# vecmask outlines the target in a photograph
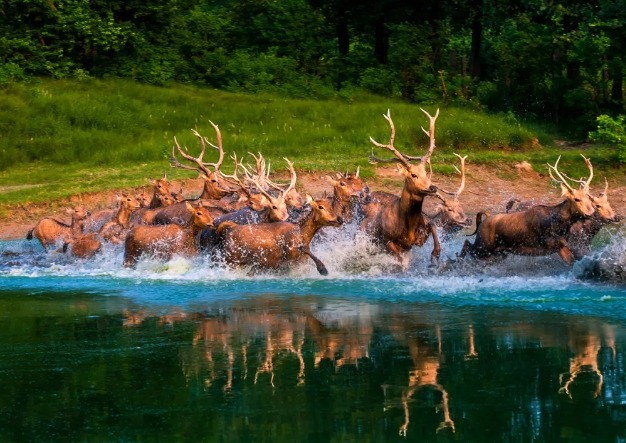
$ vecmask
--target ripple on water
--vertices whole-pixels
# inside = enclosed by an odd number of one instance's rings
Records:
[[[108,294],[113,293],[154,301],[191,300],[230,297],[234,298],[259,293],[291,294],[314,294],[377,299],[430,301],[455,305],[466,304],[504,304],[536,309],[563,309],[575,312],[584,308],[607,313],[626,303],[626,291],[605,282],[622,281],[618,278],[610,279],[605,276],[622,276],[620,272],[604,273],[604,284],[592,283],[578,279],[590,265],[583,260],[571,270],[555,257],[510,257],[487,264],[470,260],[458,262],[453,253],[460,250],[464,237],[460,236],[442,243],[443,254],[439,265],[430,266],[431,242],[412,252],[411,265],[407,270],[400,270],[395,260],[384,254],[371,255],[372,246],[367,240],[354,236],[353,228],[326,233],[324,241],[313,242],[312,251],[327,265],[330,277],[320,277],[312,263],[298,266],[286,275],[266,274],[249,275],[246,270],[233,271],[203,258],[191,259],[180,257],[164,262],[148,258],[142,259],[134,270],[123,268],[123,246],[105,245],[101,254],[89,261],[74,260],[66,255],[53,252],[45,254],[39,246],[27,241],[0,242],[0,273],[5,288],[79,290]],[[613,235],[588,261],[595,264],[602,260],[618,268],[624,266],[626,245],[620,235]]]

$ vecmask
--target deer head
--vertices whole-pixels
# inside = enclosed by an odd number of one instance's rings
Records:
[[[295,189],[295,186],[297,178],[295,170],[292,162],[285,158],[291,174],[291,181],[287,189],[285,190],[274,184],[273,185],[278,188],[281,192],[278,197],[274,197],[264,190],[262,185],[258,178],[250,175],[246,170],[247,180],[251,181],[256,187],[258,191],[266,198],[270,212],[270,219],[274,221],[286,221],[289,215],[287,209],[286,200],[286,196],[291,190]],[[267,174],[261,173],[262,177]]]
[[[154,186],[154,189],[155,195],[161,195],[170,194],[166,175],[164,172],[163,178],[154,180],[151,176],[149,179],[150,183]]]
[[[335,198],[345,201],[350,200],[353,198],[364,199],[367,193],[366,188],[367,188],[359,176],[359,166],[354,175],[352,175],[347,172],[345,174],[337,173],[334,177],[330,175],[324,177],[333,185]]]
[[[462,157],[455,153],[454,155],[460,159],[461,165],[461,169],[455,168],[461,175],[461,182],[459,188],[454,192],[447,191],[441,188],[440,187],[437,196],[441,201],[441,204],[437,205],[438,210],[442,213],[443,220],[459,227],[471,226],[472,220],[467,217],[458,199],[460,195],[463,191],[465,186],[465,161],[467,156]],[[442,192],[453,197],[452,199],[447,199],[441,195]]]
[[[145,208],[149,207],[150,203],[151,203],[151,199],[150,195],[145,192],[145,188],[143,187],[142,187],[140,192],[137,193],[136,198],[138,201],[140,205],[140,207]]]
[[[435,148],[435,122],[439,114],[439,109],[434,117],[424,110],[420,108],[429,118],[430,122],[430,127],[428,131],[423,128],[424,133],[430,138],[430,144],[426,155],[419,157],[409,156],[397,150],[393,145],[395,137],[395,128],[390,115],[390,111],[383,117],[389,122],[391,129],[391,134],[389,144],[380,144],[370,137],[371,142],[378,147],[388,149],[397,157],[392,159],[381,159],[374,156],[373,149],[370,158],[370,164],[383,163],[390,163],[395,162],[399,163],[398,169],[405,178],[405,187],[412,196],[422,197],[436,194],[437,188],[431,184],[430,176],[426,171],[425,165],[429,162],[431,155]],[[421,162],[416,165],[409,162],[413,160],[418,160]]]
[[[119,202],[121,206],[127,209],[131,210],[140,208],[141,206],[140,202],[134,197],[122,191],[121,196],[116,196],[117,201]]]
[[[328,199],[324,198],[317,200],[313,200],[311,196],[307,194],[306,198],[308,203],[312,209],[313,213],[313,221],[316,226],[329,226],[340,227],[343,223],[343,219],[332,212],[331,208],[331,204]]]
[[[89,211],[85,210],[86,209],[82,206],[78,206],[73,209],[67,208],[65,212],[72,216],[72,221],[78,221],[83,220],[90,216],[91,215]]]
[[[593,177],[593,168],[589,160],[585,159],[590,170],[590,174],[589,178],[580,189],[574,189],[567,181],[564,175],[558,171],[558,166],[561,156],[559,156],[554,166],[548,164],[550,177],[556,182],[561,185],[562,192],[562,196],[568,200],[572,209],[572,213],[585,217],[589,217],[593,215],[595,211],[593,204],[588,192],[589,183]],[[552,173],[556,174],[557,178]]]
[[[596,197],[591,196],[592,201],[596,211],[597,216],[603,221],[610,222],[619,222],[620,218],[614,211],[610,205],[608,201],[608,181],[605,177],[605,187],[603,191]]]
[[[203,229],[209,227],[213,227],[213,218],[207,209],[200,205],[196,206],[191,205],[189,202],[185,202],[187,210],[191,213],[192,217],[191,224],[199,228]]]

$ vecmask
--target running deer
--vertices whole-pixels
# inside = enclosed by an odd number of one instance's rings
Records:
[[[163,178],[155,180],[149,177],[150,183],[154,186],[153,195],[148,208],[151,209],[157,208],[163,205],[165,201],[162,197],[165,196],[171,196],[167,179],[165,172]]]
[[[129,194],[122,192],[120,196],[116,196],[119,203],[119,208],[114,218],[103,226],[98,233],[98,235],[108,242],[119,244],[123,241],[122,236],[125,231],[129,229],[131,225],[130,218],[133,211],[140,208],[141,205],[138,200]]]
[[[312,209],[310,213],[296,224],[287,222],[267,223],[252,225],[238,225],[232,222],[224,222],[217,228],[217,236],[225,261],[232,266],[249,266],[255,269],[287,269],[295,263],[302,262],[308,256],[315,262],[318,272],[323,275],[327,275],[328,271],[322,262],[310,252],[309,246],[314,236],[322,226],[341,226],[343,222],[342,218],[335,215],[332,211],[330,202],[326,199],[315,201],[308,195],[307,200]]]
[[[148,225],[153,224],[155,216],[160,213],[163,209],[168,207],[174,204],[174,200],[169,193],[168,194],[158,195],[157,199],[161,202],[160,207],[152,208],[143,208],[133,211],[130,217],[130,224],[134,226],[139,225]]]
[[[398,170],[405,178],[404,186],[400,198],[386,203],[365,205],[364,210],[365,218],[360,229],[366,232],[377,244],[396,257],[401,264],[405,265],[405,258],[407,253],[418,240],[417,232],[420,225],[424,226],[426,223],[422,213],[422,208],[425,197],[436,195],[437,189],[431,182],[431,178],[425,168],[435,148],[435,122],[439,114],[439,109],[434,117],[422,109],[431,122],[429,130],[421,129],[429,136],[430,144],[427,153],[421,157],[412,157],[398,151],[394,146],[395,128],[389,112],[384,116],[391,128],[391,136],[388,144],[382,144],[370,139],[375,146],[389,150],[396,156],[392,159],[380,159],[374,156],[373,149],[370,158],[371,164],[398,162]],[[436,247],[431,255],[433,260],[437,260],[441,249]],[[415,165],[410,163],[411,160],[420,160],[419,164]]]
[[[345,174],[337,173],[334,177],[330,175],[325,177],[333,186],[332,208],[335,213],[343,218],[345,223],[352,223],[356,214],[358,203],[364,200],[369,191],[359,176],[360,172],[360,167],[357,168],[353,176],[347,172]]]
[[[183,194],[184,186],[184,182],[181,182],[179,191],[177,192],[171,192],[171,195],[174,200],[174,202],[178,203],[186,201],[185,200],[185,198]]]
[[[212,144],[207,138],[200,135],[196,130],[192,129],[192,133],[200,140],[201,146],[201,151],[198,157],[194,157],[188,154],[187,148],[183,151],[176,138],[174,138],[175,144],[172,148],[172,156],[169,160],[171,167],[199,172],[204,184],[203,191],[199,198],[203,200],[218,200],[232,195],[234,191],[225,188],[221,181],[218,173],[224,160],[224,153],[221,133],[218,126],[209,121],[216,133],[217,145]],[[203,158],[206,152],[206,144],[218,151],[219,155],[217,162],[213,163],[208,163],[204,162]],[[180,163],[176,157],[176,149],[182,157],[195,165],[191,166]],[[213,170],[208,169],[213,167]]]
[[[71,225],[52,217],[47,217],[38,222],[33,229],[30,230],[27,235],[27,241],[34,238],[38,239],[46,252],[50,247],[55,245],[72,237],[82,235],[84,228],[84,221],[91,214],[80,205],[73,209],[67,209],[66,212],[71,215]]]
[[[608,181],[605,177],[605,188],[597,197],[591,196],[587,181],[581,180],[572,180],[581,184],[581,189],[585,189],[592,201],[595,208],[595,213],[591,218],[580,220],[573,224],[567,233],[566,238],[575,259],[578,260],[590,252],[593,239],[603,227],[610,224],[618,223],[622,220],[614,211],[608,201]],[[528,209],[536,205],[531,201],[522,201],[517,199],[513,199],[506,204],[506,212],[509,213],[516,203],[519,203],[513,212],[520,212]],[[583,156],[588,163],[590,161]]]
[[[593,168],[590,162],[586,162],[590,171],[590,175],[582,189],[574,189],[563,175],[558,170],[559,157],[554,166],[548,164],[550,176],[556,182],[560,184],[564,201],[556,206],[534,206],[527,210],[520,212],[491,215],[483,213],[477,215],[476,226],[476,239],[473,245],[467,239],[459,256],[461,259],[468,253],[477,258],[488,258],[495,255],[504,255],[508,254],[540,256],[556,253],[568,264],[573,264],[574,257],[566,239],[567,234],[572,226],[578,221],[591,217],[595,211],[593,203],[587,191],[588,185],[593,176]],[[482,215],[487,215],[486,219],[481,222]]]
[[[174,224],[159,226],[137,226],[131,229],[126,238],[125,244],[124,267],[132,267],[143,253],[147,253],[151,255],[169,259],[176,254],[183,254],[189,256],[194,256],[198,254],[197,236],[202,229],[213,225],[213,218],[205,207],[193,206],[186,201],[187,208],[192,214],[192,219],[186,227]]]

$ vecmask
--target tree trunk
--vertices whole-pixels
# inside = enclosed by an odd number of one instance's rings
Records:
[[[347,56],[349,52],[350,42],[350,38],[349,34],[348,25],[347,12],[344,6],[340,4],[339,6],[337,20],[337,29],[338,47],[339,53],[343,56]]]
[[[482,0],[476,5],[472,28],[471,50],[470,57],[470,76],[480,78],[481,74],[481,56],[482,34]]]
[[[611,107],[619,112],[624,108],[623,75],[623,68],[621,60],[615,57],[609,65],[609,68],[611,72],[611,76],[613,81],[611,91]]]
[[[375,35],[375,56],[377,60],[380,64],[387,64],[388,60],[389,39],[388,32],[385,25],[386,20],[383,12],[376,20],[374,25]]]
[[[451,77],[453,77],[457,75],[457,54],[455,49],[450,50],[450,73]]]

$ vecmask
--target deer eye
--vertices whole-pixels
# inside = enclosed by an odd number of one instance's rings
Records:
[[[217,180],[210,180],[214,183],[217,183]]]
[[[596,205],[596,208],[599,209],[601,208],[601,205]]]
[[[417,178],[417,175],[416,174],[412,174],[413,179],[414,178]]]
[[[324,210],[324,207],[320,205],[318,207],[319,210]]]
[[[272,209],[277,210],[277,207],[276,206],[272,206]]]
[[[577,198],[573,199],[576,201],[574,202],[581,202],[581,199]]]
[[[340,182],[340,184],[343,188],[345,185],[345,183],[344,182]]]

